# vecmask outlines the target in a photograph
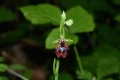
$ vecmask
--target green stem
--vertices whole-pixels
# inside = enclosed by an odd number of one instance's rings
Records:
[[[65,38],[65,29],[63,28],[63,38]],[[64,26],[63,26],[64,27]]]
[[[56,73],[56,58],[54,58],[53,67],[53,72],[55,76]]]
[[[55,75],[55,80],[58,80],[58,75],[59,74]]]
[[[74,44],[74,49],[76,56],[76,58],[78,62],[79,68],[82,74],[84,74],[84,73],[81,61],[79,56],[78,51],[75,45]]]
[[[64,30],[64,22],[66,21],[62,20],[61,19],[60,30],[60,38],[64,38],[65,37]]]
[[[55,76],[55,80],[59,80],[58,79],[59,67],[60,61],[57,57],[57,60],[55,57],[53,64],[53,72]]]
[[[65,38],[64,26],[65,22],[66,16],[64,12],[64,10],[62,16],[62,17],[60,25],[60,38]]]

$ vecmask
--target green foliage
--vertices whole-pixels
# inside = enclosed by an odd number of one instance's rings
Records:
[[[11,21],[15,19],[15,15],[9,10],[2,8],[0,8],[0,23],[8,21]]]
[[[1,75],[1,72],[5,72],[8,68],[8,65],[1,63],[2,61],[3,63],[3,57],[0,56],[0,73]],[[4,76],[1,76],[0,74],[0,79],[1,80],[8,80],[8,78]]]
[[[120,60],[120,56],[119,58],[120,54],[119,55],[120,51],[119,50],[108,45],[101,45],[97,47],[96,48],[93,53],[92,55],[88,56],[86,56],[82,57],[82,59],[83,67],[93,73],[95,73],[95,72],[97,68],[97,64],[100,59],[105,58],[106,59],[110,57],[114,57],[119,60]],[[120,66],[120,63],[118,63],[119,64]]]
[[[94,13],[92,12],[100,11],[98,12],[102,11],[105,12],[109,12],[111,14],[115,14],[119,12],[113,8],[108,2],[107,0],[89,0],[91,1],[87,0],[82,1],[84,0],[61,0],[62,5],[63,4],[68,8],[70,8],[74,6],[79,5],[91,12]],[[115,2],[116,1],[120,1],[118,0],[112,0]],[[66,6],[66,4],[67,4],[67,5]],[[98,15],[97,16],[98,18]]]
[[[22,23],[19,25],[18,26],[15,30],[13,30],[6,32],[6,35],[2,38],[0,40],[0,44],[10,43],[14,43],[19,41],[21,38],[26,32],[28,28],[27,29],[27,24],[26,23]]]
[[[59,80],[74,80],[72,76],[67,72],[63,72],[59,74]],[[54,80],[54,75],[50,76],[50,79],[48,80]]]
[[[59,28],[56,28],[51,31],[46,39],[46,47],[47,49],[51,49],[55,48],[57,44],[53,44],[53,41],[60,38],[60,34],[59,36],[60,32],[59,34]],[[72,34],[66,31],[65,33],[66,37],[66,39],[72,39],[73,41],[73,43],[69,42],[71,43],[68,42],[68,45],[77,44],[78,40],[78,36],[74,34]]]
[[[0,80],[10,80],[8,78],[4,76],[0,76]]]
[[[95,12],[96,11],[101,12],[99,11],[106,12],[107,12],[111,14],[115,14],[119,11],[117,11],[109,4],[107,0],[101,0],[99,1],[95,0],[91,0],[88,5],[89,5],[88,8],[89,9],[94,11]]]
[[[22,70],[26,70],[26,67],[20,64],[13,64],[9,66],[11,67],[9,68],[20,71]]]
[[[87,57],[82,57],[83,65],[84,66],[86,66],[84,68],[91,71],[91,72],[95,73],[95,70],[97,75],[97,80],[100,80],[107,76],[110,76],[111,74],[118,73],[120,68],[119,69],[119,65],[120,65],[118,61],[119,59],[119,51],[116,49],[107,45],[104,45],[100,46],[97,48],[96,49],[93,54],[94,55],[91,55]]]
[[[46,23],[59,24],[60,20],[61,10],[60,12],[59,8],[56,7],[51,5],[45,4],[41,4],[37,6],[28,6],[20,8],[21,11],[23,12],[24,16],[34,24],[44,24]],[[93,23],[93,19],[91,15],[86,12],[88,11],[86,11],[82,8],[79,6],[77,6],[67,11],[67,13],[66,13],[68,17],[66,18],[73,19],[75,21],[73,25],[74,26],[69,27],[72,33],[86,32],[93,31],[95,26],[94,21]],[[46,40],[46,48],[49,49],[55,48],[55,44],[52,44],[53,41],[57,39],[59,39],[59,29],[56,29],[52,30],[50,34],[48,36]],[[68,38],[73,39],[74,43],[71,43],[68,45],[75,44],[78,42],[78,37],[76,35],[68,33],[66,33],[66,38]],[[45,8],[48,7],[47,9]],[[51,10],[52,8],[52,12]],[[77,10],[77,14],[76,12]]]
[[[116,16],[115,19],[116,21],[120,23],[120,14]]]
[[[97,76],[98,80],[102,80],[101,79],[114,73],[118,73],[119,71],[119,63],[117,59],[112,57],[108,58],[104,58],[99,60],[98,65],[97,72]]]
[[[111,46],[116,47],[120,49],[120,45],[117,44],[120,44],[120,38],[119,37],[120,33],[118,32],[120,32],[120,28],[118,24],[118,26],[114,26],[114,28],[110,28],[112,27],[105,24],[101,24],[97,25],[98,34],[97,32],[96,35],[97,35],[96,38],[100,45],[101,44],[109,44]]]
[[[0,68],[0,72],[5,72],[7,70],[8,66],[5,64],[1,63],[3,61],[3,57],[0,56]],[[1,76],[1,78],[2,78],[2,77]],[[1,79],[0,78],[0,80],[1,80]]]
[[[120,5],[120,0],[110,0],[113,1],[114,4]]]
[[[84,6],[88,6],[88,1],[90,0],[83,0],[85,1],[81,0],[73,0],[75,1],[71,0],[60,0],[62,4],[63,4],[68,8],[70,8],[77,5],[81,5],[83,7]],[[68,5],[65,5],[66,4]]]
[[[23,76],[29,79],[31,79],[32,75],[32,72],[31,74],[30,70],[27,69],[24,65],[18,64],[13,64],[9,66],[10,68],[16,71],[24,71]]]
[[[76,71],[77,77],[78,79],[87,80],[91,80],[93,76],[89,71],[84,70],[84,74],[83,74],[78,70]]]
[[[54,25],[59,25],[61,19],[60,18],[61,12],[59,8],[55,6],[48,4],[40,4],[36,6],[33,5],[22,7],[20,9],[25,17],[27,19],[31,21],[31,23],[36,24],[41,24],[52,23]]]
[[[0,72],[5,72],[8,68],[8,66],[6,64],[0,63]]]
[[[105,79],[108,80],[115,80],[111,78],[107,78],[109,79]]]
[[[3,61],[3,57],[0,56],[0,62],[2,62]]]
[[[76,6],[74,7],[69,10],[68,10],[66,14],[67,14],[67,18],[69,19],[73,19],[74,22],[72,26],[69,27],[72,33],[76,33],[89,32],[94,30],[95,26],[94,21],[93,23],[93,18],[86,10],[79,6]]]
[[[101,59],[99,58],[104,58],[115,57],[119,59],[120,53],[119,55],[120,51],[119,50],[109,45],[104,45],[106,44],[102,45],[101,45],[97,47],[93,53],[94,57],[98,58]]]
[[[14,15],[9,9],[6,9],[0,8],[0,24],[1,26],[0,39],[1,49],[9,45],[7,43],[13,44],[21,40],[24,37],[28,39],[28,38],[41,43],[44,44],[45,41],[45,43],[46,49],[55,49],[55,48],[57,44],[53,44],[53,41],[60,38],[59,32],[60,34],[60,32],[59,28],[53,28],[55,27],[59,26],[59,25],[61,18],[60,18],[63,7],[66,11],[66,16],[67,20],[72,19],[74,23],[71,27],[66,27],[66,23],[65,26],[65,38],[67,39],[71,39],[74,41],[71,43],[67,42],[68,46],[73,44],[79,46],[78,48],[78,52],[80,52],[80,55],[84,55],[81,60],[83,65],[84,74],[77,70],[76,72],[78,80],[79,79],[90,80],[94,77],[98,80],[115,80],[119,78],[120,76],[119,66],[120,64],[119,62],[120,58],[120,23],[120,12],[119,10],[120,0],[89,0],[60,0],[57,4],[57,1],[53,2],[51,2],[58,6],[56,6],[49,4],[27,5],[35,2],[40,3],[41,3],[41,2],[33,1],[34,0],[27,1],[21,0],[23,1],[20,1],[19,5],[23,5],[25,6],[19,8],[22,13],[23,13],[24,17],[32,23],[31,25],[28,21],[27,25],[26,22],[21,24],[21,20],[23,22],[20,16],[21,16],[16,10],[16,8],[12,8],[12,9],[15,13]],[[22,71],[24,76],[30,79],[32,76],[31,72],[24,66],[19,64],[14,64],[9,66],[12,69],[16,71]],[[74,75],[70,75],[68,72],[64,72],[59,74],[59,80],[72,80]],[[15,19],[15,15],[16,14],[17,21],[8,23],[14,24],[12,26],[17,24],[14,29],[10,28],[5,31],[4,30],[4,21],[6,25],[8,21],[11,21]],[[1,72],[5,72],[8,68],[8,65],[1,63],[3,59],[4,58],[0,57],[0,72],[2,74]],[[86,34],[79,34],[81,33],[90,32],[94,30],[95,26],[96,24],[96,27],[95,32],[89,33],[91,34],[87,33],[91,36],[86,36]],[[8,80],[5,76],[0,76],[0,80]],[[71,53],[73,53],[71,48],[70,56],[66,59],[63,60],[66,61],[70,58],[71,60]],[[92,50],[91,48],[91,44],[94,43],[95,45]],[[50,76],[50,80],[54,80],[54,76]],[[45,27],[37,27],[35,30],[35,26],[39,26],[37,25],[43,26]],[[40,48],[42,48],[42,50],[44,46],[40,44]],[[72,61],[75,61],[74,57],[72,55]],[[44,24],[49,24],[49,23],[53,25],[41,25]],[[36,32],[37,28],[41,31]],[[49,53],[45,50],[44,54]],[[5,3],[3,7],[4,7],[8,8],[5,6],[6,4]],[[15,1],[16,4],[19,1]],[[69,47],[72,48],[72,46]],[[76,68],[73,69],[76,70]],[[43,3],[46,1],[42,2]],[[94,21],[93,19],[94,16]]]
[[[23,76],[27,78],[27,79],[31,79],[33,75],[30,70],[26,70],[23,74]]]
[[[68,73],[67,72],[63,72],[59,75],[59,77],[60,75],[59,80],[64,80],[68,79],[69,80],[73,80],[72,76]]]

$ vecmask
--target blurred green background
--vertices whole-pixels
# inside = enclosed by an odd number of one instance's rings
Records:
[[[58,30],[61,18],[61,14],[63,10],[66,12],[67,19],[73,19],[74,23],[73,26],[69,27],[71,34],[66,34],[68,38],[73,39],[74,43],[68,44],[70,48],[68,52],[68,56],[64,59],[60,58],[61,63],[60,64],[59,76],[59,80],[120,80],[120,0],[0,0],[0,80],[21,80],[20,78],[10,72],[9,69],[11,69],[29,79],[30,80],[54,80],[54,76],[52,71],[53,59],[56,57],[55,52],[55,46],[58,44],[52,44],[53,41],[59,38],[59,32]],[[83,68],[85,74],[83,76],[79,70],[78,64],[74,50],[72,45],[76,45],[79,53]]]

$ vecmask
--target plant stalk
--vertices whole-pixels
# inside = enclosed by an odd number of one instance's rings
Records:
[[[59,66],[60,62],[58,58],[56,59],[55,57],[53,64],[53,72],[55,76],[55,80],[58,80],[59,68]]]
[[[58,75],[59,74],[55,75],[55,80],[58,80]]]
[[[81,60],[79,56],[78,51],[75,45],[74,44],[74,49],[76,56],[77,61],[79,66],[79,68],[82,74],[84,74],[84,71],[82,65]]]

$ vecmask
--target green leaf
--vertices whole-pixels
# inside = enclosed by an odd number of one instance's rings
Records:
[[[105,12],[111,15],[114,15],[118,13],[118,11],[117,10],[113,8],[114,7],[110,5],[107,0],[98,0],[100,1],[96,0],[92,0],[88,3],[87,1],[88,4],[86,5],[89,10],[89,11],[93,10],[91,11],[98,12],[96,11],[101,12]],[[88,5],[89,6],[87,6],[87,5]],[[97,16],[98,18],[98,15]],[[102,16],[102,15],[101,14],[101,16]],[[99,15],[99,17],[100,17],[100,16]],[[101,17],[101,19],[102,19],[102,18]]]
[[[1,63],[0,66],[0,72],[5,72],[8,68],[9,67],[5,64]]]
[[[106,25],[108,24],[98,24],[96,28],[97,30],[97,34],[96,39],[97,37],[97,42],[100,44],[108,44],[112,46],[120,49],[120,36],[119,38],[120,33],[118,32],[120,32],[120,28],[119,25],[118,25],[113,28],[111,28],[111,26]]]
[[[7,77],[1,76],[0,75],[0,80],[9,80]]]
[[[72,0],[60,0],[61,3],[67,8],[69,8],[77,5],[81,5],[83,7],[88,7],[90,3],[88,3],[89,0],[74,0],[76,1]],[[91,2],[92,1],[90,1],[90,2]],[[67,5],[66,6],[66,4],[67,4]]]
[[[70,74],[66,72],[63,72],[59,74],[59,80],[73,80],[72,74],[71,76]]]
[[[1,8],[0,9],[0,24],[2,22],[11,21],[15,19],[15,15],[9,10]]]
[[[72,8],[66,12],[67,16],[67,19],[72,19],[74,23],[73,24],[73,25],[69,27],[72,33],[76,33],[89,32],[94,30],[95,26],[94,21],[93,23],[93,18],[86,10],[79,6],[76,6]]]
[[[119,63],[117,59],[113,57],[108,57],[110,58],[103,58],[99,60],[98,65],[97,72],[97,76],[98,80],[102,80],[101,79],[114,73],[118,73],[119,71]]]
[[[110,0],[113,1],[114,4],[120,5],[120,0]]]
[[[53,44],[53,40],[54,41],[58,39],[60,39],[60,35],[59,28],[56,28],[52,30],[49,34],[46,39],[46,47],[47,49],[51,49],[55,48],[57,44]],[[66,31],[65,33],[66,37],[66,39],[72,39],[74,41],[72,42],[67,42],[68,45],[77,44],[78,40],[78,36],[74,34],[71,34]]]
[[[79,5],[84,8],[88,10],[89,12],[93,13],[94,12],[95,14],[96,11],[101,12],[105,12],[109,14],[117,14],[118,13],[117,9],[114,9],[112,5],[110,3],[109,4],[107,0],[89,0],[91,1],[87,0],[74,0],[76,1],[72,0],[60,0],[60,1],[64,6],[66,8],[70,8],[74,6]],[[113,1],[120,2],[120,0],[111,0]],[[97,17],[99,16],[98,14]],[[67,5],[66,6],[66,4],[67,4]]]
[[[78,79],[87,80],[91,80],[93,76],[89,71],[84,70],[84,74],[83,74],[78,70],[76,71],[77,77]]]
[[[20,8],[20,9],[25,17],[27,19],[31,21],[31,23],[36,24],[41,24],[52,23],[54,25],[59,25],[61,18],[61,12],[59,8],[55,6],[48,4],[40,4],[36,6],[32,5],[27,6],[23,7]]]
[[[26,70],[26,67],[20,64],[12,64],[11,66],[10,64],[10,68],[14,70]]]
[[[106,78],[108,79],[103,79],[106,80],[115,80],[112,78]]]
[[[14,43],[20,40],[23,35],[25,34],[28,29],[27,25],[28,26],[26,23],[22,23],[17,27],[15,28],[17,29],[10,31],[8,31],[5,36],[0,39],[0,44],[9,43]]]
[[[61,73],[60,73],[58,77],[59,79],[57,80],[74,80],[72,76],[68,73],[67,72],[63,72]],[[56,76],[53,75],[51,76],[50,76],[49,80],[55,80],[54,77]]]
[[[120,22],[120,14],[116,16],[115,19],[117,22]]]
[[[107,45],[103,44],[105,45],[100,45],[97,47],[96,47],[94,51],[91,55],[87,56],[81,56],[82,66],[83,64],[84,69],[88,70],[93,73],[95,73],[97,66],[98,61],[102,58],[106,58],[113,57],[118,58],[116,59],[120,60],[120,51],[115,48],[108,45]],[[120,66],[120,63],[119,64]]]
[[[10,68],[16,71],[23,71],[23,76],[26,78],[31,79],[32,78],[32,74],[29,69],[27,69],[24,65],[18,64],[13,64],[9,66]]]
[[[96,57],[98,59],[104,58],[115,57],[120,60],[119,57],[120,59],[119,55],[120,56],[119,52],[120,54],[120,51],[118,49],[113,47],[109,45],[104,45],[106,44],[102,45],[101,45],[97,47],[93,53],[94,57]]]
[[[3,57],[0,56],[0,62],[2,62],[3,61]]]
[[[29,70],[26,70],[23,75],[25,78],[30,79],[31,79],[33,75],[32,74]]]

